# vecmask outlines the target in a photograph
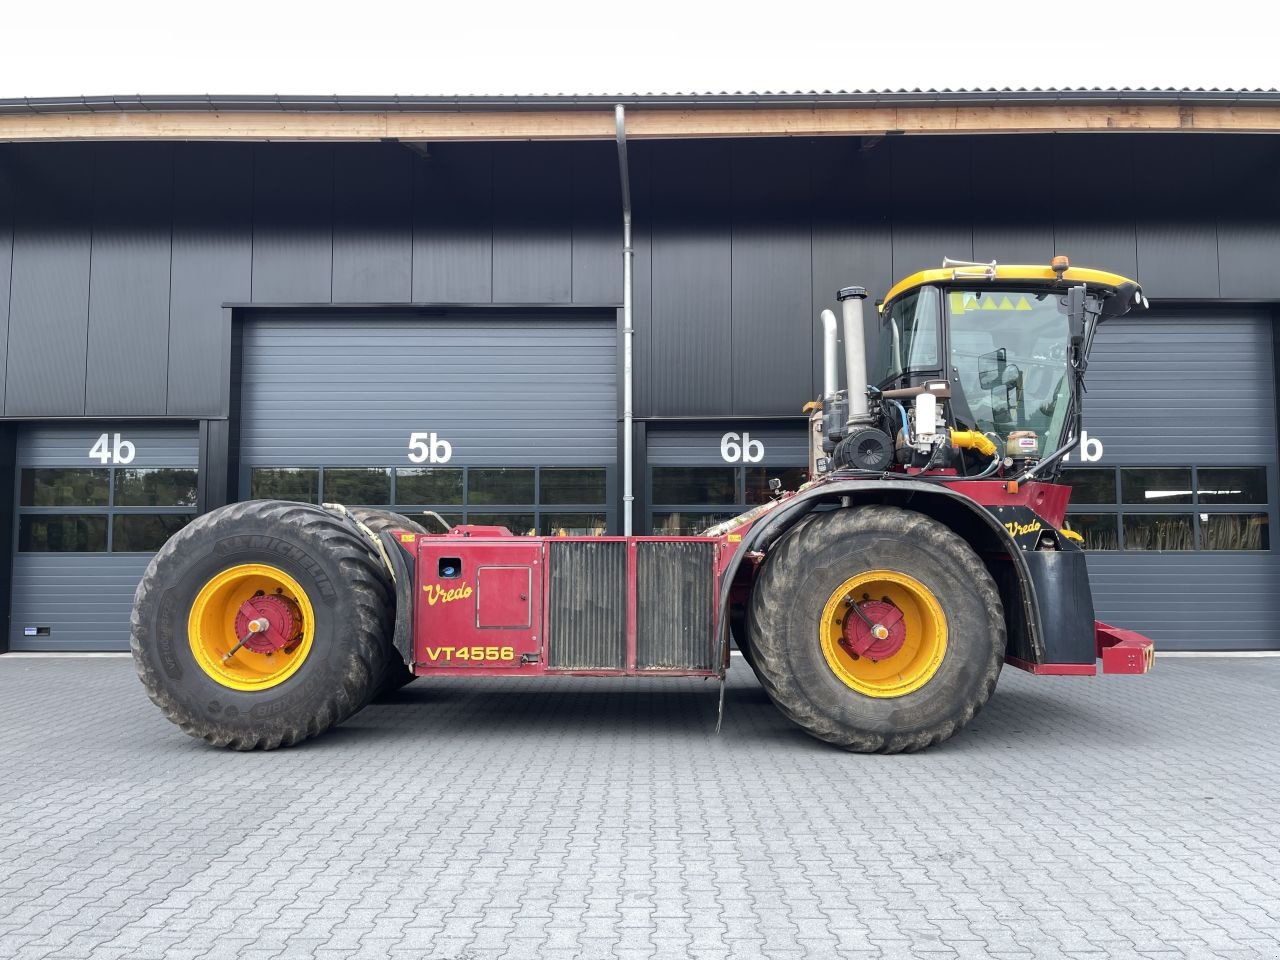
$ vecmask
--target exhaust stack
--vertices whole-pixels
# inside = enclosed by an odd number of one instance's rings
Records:
[[[837,320],[832,310],[824,309],[820,315],[823,332],[823,398],[824,406],[828,407],[835,402],[838,388],[837,331]]]
[[[848,415],[846,427],[850,429],[856,425],[871,423],[867,393],[867,367],[863,313],[863,302],[867,295],[866,289],[859,286],[850,286],[841,289],[836,296],[842,306],[845,361],[848,399]]]

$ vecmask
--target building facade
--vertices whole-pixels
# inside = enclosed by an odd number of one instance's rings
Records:
[[[126,649],[132,590],[154,550],[193,515],[233,500],[264,496],[366,504],[545,533],[620,532],[623,482],[621,395],[622,227],[617,145],[607,140],[249,142],[97,138],[81,142],[0,141],[0,533],[8,650]],[[803,404],[819,393],[818,313],[850,282],[881,296],[896,279],[950,258],[1042,263],[1057,254],[1142,281],[1153,309],[1105,324],[1096,341],[1085,408],[1085,441],[1071,463],[1075,525],[1088,536],[1098,615],[1150,633],[1166,649],[1256,649],[1280,647],[1279,565],[1269,539],[1277,508],[1275,303],[1280,299],[1280,138],[1221,131],[701,137],[638,139],[628,144],[635,229],[634,483],[636,532],[694,532],[765,497],[769,477],[795,483],[806,459]]]

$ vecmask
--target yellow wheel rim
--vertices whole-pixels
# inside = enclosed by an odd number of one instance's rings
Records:
[[[220,572],[202,587],[191,606],[188,622],[189,645],[199,667],[218,684],[234,690],[251,691],[270,689],[283,683],[301,667],[310,652],[314,639],[315,618],[312,605],[300,584],[281,569],[267,564],[241,564]],[[254,620],[261,629],[255,633],[244,625]],[[242,638],[249,636],[249,643],[236,648]]]
[[[872,570],[847,579],[833,591],[823,609],[819,625],[822,650],[829,667],[842,682],[859,693],[876,698],[897,698],[922,688],[935,675],[944,658],[947,646],[947,622],[940,603],[926,586],[914,578],[896,571]],[[879,630],[872,632],[852,606],[855,602]]]

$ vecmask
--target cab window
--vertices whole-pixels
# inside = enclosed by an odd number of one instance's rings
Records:
[[[935,370],[940,368],[938,327],[939,311],[939,293],[936,288],[926,286],[895,299],[883,314],[880,333],[879,360],[875,372],[880,373],[879,383],[895,379],[908,370]]]

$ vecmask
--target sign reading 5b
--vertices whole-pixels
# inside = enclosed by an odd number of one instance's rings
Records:
[[[453,450],[451,443],[440,437],[434,432],[412,432],[409,437],[408,450],[408,459],[414,463],[446,463],[451,459]]]
[[[728,463],[759,463],[763,458],[765,453],[763,443],[756,439],[751,438],[749,432],[728,432],[722,436],[720,444],[720,452],[723,460]]]

